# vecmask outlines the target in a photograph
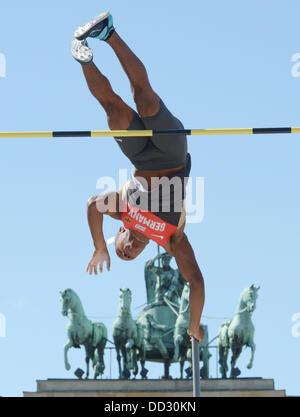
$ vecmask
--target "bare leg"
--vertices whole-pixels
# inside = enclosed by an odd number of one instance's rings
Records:
[[[113,130],[126,130],[129,126],[131,122],[133,114],[133,110],[114,92],[109,81],[99,70],[92,61],[90,64],[81,66],[89,88],[94,97],[98,100],[106,112],[109,126]]]
[[[129,79],[134,98],[138,112],[143,117],[151,117],[158,113],[160,104],[159,96],[154,92],[150,84],[148,76],[145,67],[138,57],[134,54],[128,46],[115,31],[112,36],[106,41],[112,48],[116,54],[123,68]]]

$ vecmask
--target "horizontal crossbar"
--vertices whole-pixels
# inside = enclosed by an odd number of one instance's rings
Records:
[[[280,127],[276,128],[243,128],[221,129],[191,129],[173,130],[175,129],[167,130],[121,130],[99,131],[70,131],[20,132],[0,132],[0,138],[65,138],[88,137],[115,137],[119,138],[124,137],[150,137],[158,135],[203,135],[220,135],[243,134],[277,134],[300,133],[300,127]]]

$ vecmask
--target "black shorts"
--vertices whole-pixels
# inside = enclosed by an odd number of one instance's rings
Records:
[[[153,137],[141,137],[115,138],[122,151],[130,160],[137,170],[159,170],[176,168],[186,163],[187,153],[187,140],[186,135],[156,135]],[[174,117],[164,104],[160,99],[160,110],[154,117],[140,117],[137,112],[133,110],[133,118],[128,130],[184,129],[183,125],[178,119]]]

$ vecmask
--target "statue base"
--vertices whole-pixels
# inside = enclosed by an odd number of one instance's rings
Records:
[[[60,379],[37,380],[37,392],[24,392],[24,397],[163,397],[193,397],[193,388],[191,380],[182,380],[178,379],[170,380],[110,380],[106,379],[100,380],[82,380]],[[286,390],[275,390],[274,379],[250,378],[238,378],[236,379],[215,379],[201,380],[200,384],[202,397],[286,397]]]

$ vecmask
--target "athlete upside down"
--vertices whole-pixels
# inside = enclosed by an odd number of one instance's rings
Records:
[[[119,192],[105,193],[91,198],[88,202],[88,221],[95,249],[87,268],[90,274],[102,273],[104,262],[110,268],[110,257],[103,233],[103,215],[105,214],[123,222],[116,237],[114,250],[122,260],[133,260],[141,253],[151,239],[164,247],[166,251],[174,257],[181,274],[190,283],[190,325],[187,333],[201,342],[205,334],[200,324],[205,296],[204,281],[192,248],[184,231],[185,223],[185,211],[184,207],[185,187],[191,169],[191,158],[187,151],[187,141],[185,135],[171,136],[156,136],[148,137],[115,138],[122,151],[134,165],[133,176]],[[183,129],[182,123],[172,115],[158,95],[152,90],[146,70],[143,64],[119,36],[115,30],[112,17],[109,13],[104,13],[77,29],[72,44],[72,56],[80,62],[90,91],[99,102],[106,112],[110,130],[130,130]],[[85,40],[89,37],[103,40],[112,47],[129,79],[136,106],[137,112],[128,106],[113,90],[108,80],[98,69],[93,62],[93,53]],[[180,180],[180,191],[175,186],[170,193],[169,210],[162,210],[166,197],[166,193],[159,191],[164,181]]]

